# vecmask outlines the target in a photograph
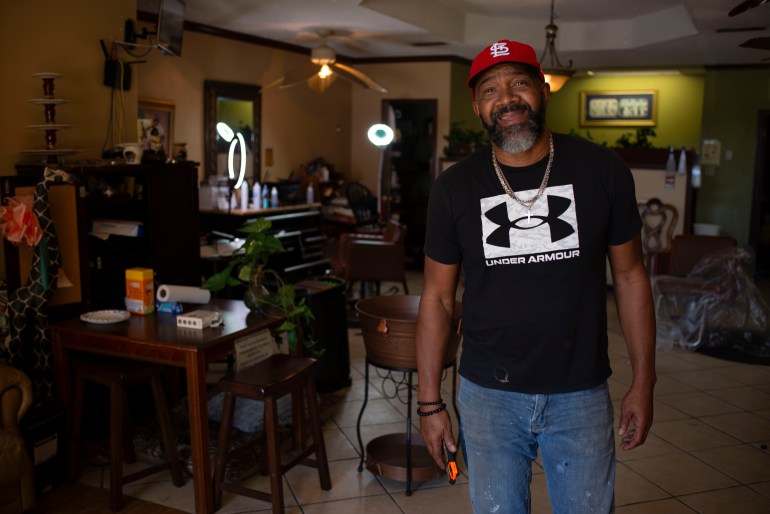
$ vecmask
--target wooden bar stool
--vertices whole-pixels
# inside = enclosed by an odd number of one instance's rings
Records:
[[[110,473],[110,507],[112,511],[119,511],[122,497],[122,486],[143,477],[153,474],[162,469],[170,467],[174,485],[179,487],[185,484],[181,465],[177,455],[176,446],[162,380],[165,367],[136,361],[107,358],[84,360],[72,358],[74,406],[71,423],[69,474],[72,479],[77,475],[78,451],[82,420],[85,383],[88,381],[108,387],[110,391],[110,436],[109,451]],[[149,382],[152,389],[157,418],[160,428],[167,461],[124,476],[122,470],[124,460],[129,463],[136,461],[128,414],[127,387]]]
[[[214,510],[221,508],[222,496],[225,490],[265,501],[271,502],[274,514],[283,513],[283,474],[298,464],[308,465],[318,469],[321,488],[325,490],[332,489],[314,379],[314,371],[318,364],[315,359],[279,354],[275,354],[255,365],[220,380],[219,386],[224,392],[223,412],[219,433],[214,474]],[[227,450],[233,421],[236,399],[240,397],[261,401],[264,405],[264,428],[271,488],[269,493],[244,487],[234,482],[225,482],[225,470],[227,461],[233,452]],[[293,396],[294,452],[287,462],[282,462],[279,434],[277,399],[289,393]],[[306,403],[313,442],[307,446],[304,428],[304,413]],[[315,459],[307,459],[311,454],[315,454]]]

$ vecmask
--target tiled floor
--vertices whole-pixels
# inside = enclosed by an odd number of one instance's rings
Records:
[[[737,363],[679,350],[657,352],[658,381],[655,400],[655,421],[646,445],[630,452],[618,451],[616,501],[618,514],[733,513],[737,514],[770,513],[770,367]],[[376,477],[369,471],[357,472],[359,457],[355,428],[357,417],[363,400],[365,351],[360,330],[349,329],[353,385],[347,392],[345,402],[338,403],[324,429],[334,487],[329,491],[321,491],[315,469],[298,467],[289,472],[285,482],[286,513],[383,514],[470,513],[467,477],[461,474],[457,484],[450,486],[445,478],[415,484],[412,496],[405,496],[403,483]],[[406,407],[399,399],[387,398],[395,388],[372,371],[370,375],[370,398],[362,423],[363,440],[368,441],[381,434],[404,432]],[[179,489],[172,486],[164,473],[125,487],[126,494],[189,512],[193,511],[192,482]],[[611,393],[617,410],[631,377],[626,350],[615,315],[614,305],[610,305],[610,352],[614,374],[610,379]],[[269,512],[268,503],[226,493],[222,513]],[[543,469],[535,462],[532,492],[534,513],[551,513]],[[102,474],[95,468],[82,477],[84,482],[99,486]],[[410,274],[411,293],[420,294],[420,275]],[[450,396],[451,380],[445,380],[445,398]],[[266,488],[266,478],[258,477],[253,480]]]

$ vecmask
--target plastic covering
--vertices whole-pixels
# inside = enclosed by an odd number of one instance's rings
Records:
[[[657,348],[680,347],[691,350],[719,349],[761,357],[770,357],[770,308],[751,278],[751,255],[744,250],[738,249],[706,255],[686,277],[662,275],[653,278],[652,287],[657,323]]]

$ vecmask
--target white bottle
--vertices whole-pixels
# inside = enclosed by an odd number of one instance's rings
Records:
[[[270,205],[269,190],[267,184],[265,184],[262,189],[262,194],[261,192],[263,208],[268,208]]]
[[[270,193],[270,206],[273,207],[278,207],[278,192],[277,187],[273,186]]]
[[[254,209],[259,209],[262,207],[261,194],[261,187],[259,183],[255,181],[252,191],[252,203]]]
[[[694,189],[697,189],[701,187],[701,169],[698,158],[696,153],[694,160],[692,171],[692,177],[691,184]]]
[[[240,187],[240,206],[241,210],[247,210],[249,202],[249,190],[247,181],[244,180]]]
[[[682,175],[685,175],[687,171],[686,154],[686,150],[684,146],[682,146],[679,160],[678,165],[678,173]]]
[[[670,146],[669,149],[668,159],[666,165],[666,170],[668,173],[675,172],[676,170],[676,164],[673,146]]]
[[[235,190],[232,190],[228,192],[230,201],[229,206],[230,204],[229,210],[233,210],[237,208],[238,199],[236,193],[235,195]]]
[[[314,201],[314,190],[312,184],[309,184],[306,190],[306,203],[311,205]]]

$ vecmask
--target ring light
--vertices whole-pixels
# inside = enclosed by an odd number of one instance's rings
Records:
[[[386,146],[393,141],[394,135],[393,130],[388,125],[382,124],[374,124],[368,129],[367,135],[370,142],[376,146]]]

